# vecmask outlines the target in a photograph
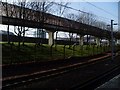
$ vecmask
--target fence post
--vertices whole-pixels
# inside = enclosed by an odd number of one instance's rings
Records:
[[[99,51],[98,53],[99,50],[98,51],[99,48],[98,44],[96,48],[97,48],[97,54],[99,54]]]
[[[83,56],[83,51],[84,47],[85,46],[81,45],[81,56]]]
[[[52,49],[54,45],[53,43],[50,47],[50,53],[51,59],[53,56],[53,50]]]
[[[93,55],[96,53],[94,52],[95,50],[95,45],[93,43]]]
[[[73,46],[73,57],[75,54],[74,50],[75,51],[76,42]]]
[[[65,49],[66,45],[64,45],[63,50],[64,50],[63,55],[64,53],[64,60],[65,58]]]
[[[35,50],[34,48],[35,53],[34,57],[34,61],[36,61],[36,51],[37,49],[36,48],[37,44],[35,44]]]
[[[10,51],[13,52],[13,44],[10,44],[9,42],[10,47]],[[11,65],[13,61],[12,60],[14,60],[13,55],[11,52],[10,56],[11,55],[11,63],[10,61]]]

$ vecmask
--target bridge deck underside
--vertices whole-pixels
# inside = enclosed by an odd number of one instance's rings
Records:
[[[55,32],[56,31],[61,31],[68,32],[77,33],[81,35],[91,35],[102,38],[110,38],[110,32],[101,30],[97,29],[99,28],[93,27],[95,28],[91,27],[89,27],[85,26],[87,27],[80,25],[80,28],[79,29],[75,29],[70,27],[65,27],[57,25],[45,23],[32,21],[30,20],[25,20],[16,18],[12,18],[4,16],[1,16],[2,20],[1,24],[9,25],[20,26],[34,28],[40,28],[47,29],[47,30]]]

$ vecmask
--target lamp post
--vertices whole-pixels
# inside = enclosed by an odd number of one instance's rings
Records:
[[[114,41],[113,32],[113,25],[117,25],[116,23],[114,24],[113,21],[115,20],[111,20],[111,48],[112,60],[114,60],[114,43],[113,39]]]

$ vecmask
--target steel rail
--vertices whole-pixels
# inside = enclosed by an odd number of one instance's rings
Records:
[[[72,89],[77,90],[81,90],[79,89],[86,90],[94,90],[95,89],[104,83],[108,81],[112,78],[118,75],[119,73],[120,75],[120,64],[116,65],[110,69],[102,73],[101,74],[94,77],[86,81],[81,84],[77,84],[76,86],[76,84],[71,87],[70,90],[74,90]],[[120,56],[120,51],[117,52],[115,57],[116,57]],[[113,60],[110,62],[115,62]]]
[[[79,89],[86,90],[93,90],[100,86],[102,84],[108,81],[112,78],[118,75],[119,73],[120,75],[120,64],[118,65],[117,65],[105,72],[99,75],[94,77],[95,78],[89,79],[90,80],[83,82],[85,83],[74,85],[69,89],[73,90],[81,90]]]
[[[94,63],[98,63],[103,61],[106,60],[110,59],[110,55],[106,55],[108,56],[104,56],[103,58],[92,59],[86,62],[80,63],[75,64],[62,67],[60,67],[53,69],[45,71],[33,73],[34,74],[24,75],[20,77],[16,77],[13,79],[8,78],[3,80],[3,87],[2,85],[3,89],[8,89],[18,86],[28,83],[33,82],[40,80],[43,80],[53,77],[66,73],[80,68],[83,68],[90,65]]]

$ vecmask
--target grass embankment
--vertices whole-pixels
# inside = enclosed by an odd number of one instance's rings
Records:
[[[109,47],[104,46],[104,47],[97,46],[93,45],[89,46],[86,45],[82,46],[77,45],[77,46],[69,48],[69,45],[65,46],[65,50],[64,47],[64,45],[57,45],[57,46],[56,50],[54,45],[52,48],[48,45],[44,44],[41,46],[31,43],[25,43],[24,47],[21,43],[20,50],[18,50],[18,44],[16,43],[13,44],[1,43],[0,44],[2,44],[2,63],[5,64],[18,63],[32,61],[44,61],[61,59],[66,58],[73,56],[86,56],[98,54],[103,52],[109,50]],[[65,51],[65,56],[64,54]]]

